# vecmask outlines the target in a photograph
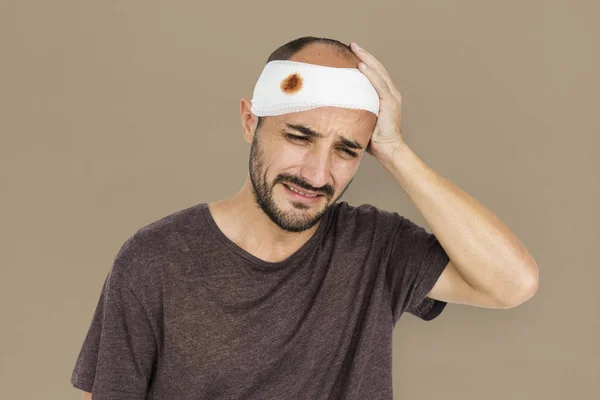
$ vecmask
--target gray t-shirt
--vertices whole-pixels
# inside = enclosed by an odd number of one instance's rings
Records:
[[[197,204],[144,226],[127,239],[116,256],[105,281],[93,319],[72,373],[71,385],[93,394],[93,400],[172,399],[256,400],[261,399],[371,399],[392,400],[392,330],[405,311],[427,321],[439,315],[447,303],[426,297],[449,261],[449,257],[433,234],[396,213],[381,210],[371,205],[352,206],[340,201],[331,207],[312,236],[299,250],[281,262],[266,262],[248,253],[226,237],[214,221],[206,203]]]

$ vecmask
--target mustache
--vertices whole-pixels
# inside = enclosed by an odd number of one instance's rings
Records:
[[[286,173],[281,173],[275,178],[273,185],[279,183],[283,183],[287,182],[295,185],[299,187],[318,194],[323,194],[329,197],[332,197],[334,193],[334,189],[331,185],[327,184],[322,187],[318,188],[311,185],[302,178],[297,176]]]

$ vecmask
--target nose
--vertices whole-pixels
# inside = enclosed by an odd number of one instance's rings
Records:
[[[319,188],[329,183],[330,177],[331,158],[329,152],[319,150],[317,146],[306,153],[300,174],[313,186]]]

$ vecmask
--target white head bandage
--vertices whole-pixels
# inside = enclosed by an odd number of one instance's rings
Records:
[[[251,111],[258,116],[271,116],[294,112],[303,111],[325,106],[367,110],[378,116],[379,108],[379,97],[375,88],[366,76],[359,70],[355,68],[338,68],[286,60],[275,60],[266,64],[256,84],[253,95]]]

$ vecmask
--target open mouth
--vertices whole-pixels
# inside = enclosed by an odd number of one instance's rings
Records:
[[[313,200],[322,196],[321,194],[317,194],[301,191],[303,190],[291,186],[286,184],[282,184],[290,194],[291,193],[297,197],[299,197],[306,200]]]

